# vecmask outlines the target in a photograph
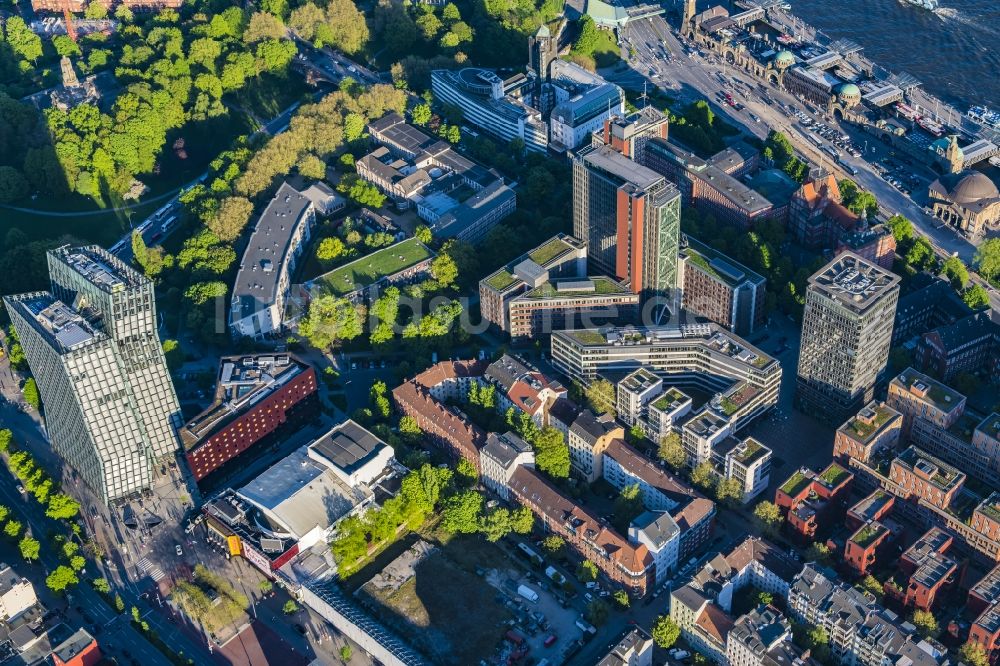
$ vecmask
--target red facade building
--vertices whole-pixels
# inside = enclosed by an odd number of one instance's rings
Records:
[[[843,516],[844,502],[854,476],[843,467],[835,462],[818,474],[806,468],[799,469],[776,491],[775,503],[786,518],[793,532],[804,540],[814,540],[819,529],[828,525],[839,514]]]
[[[287,427],[313,418],[319,409],[315,370],[290,355],[263,355],[259,356],[225,357],[221,360],[213,404],[183,427],[180,432],[188,464],[196,480],[200,481],[224,465]]]
[[[81,628],[65,641],[55,647],[51,655],[54,666],[96,666],[102,659],[102,654],[96,640],[85,630]]]
[[[946,555],[954,540],[951,535],[937,527],[933,527],[901,555],[898,566],[902,574],[909,577],[904,596],[904,605],[919,610],[930,611],[944,590],[954,582],[958,566],[954,559]]]

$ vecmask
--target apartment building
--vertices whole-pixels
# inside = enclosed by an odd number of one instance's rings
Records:
[[[612,647],[608,654],[599,660],[595,666],[653,666],[653,650],[654,642],[650,635],[640,628],[634,627]]]
[[[966,610],[976,618],[971,625],[969,633],[969,640],[981,646],[990,659],[990,663],[995,663],[995,659],[1000,655],[1000,565],[993,569],[969,591],[968,600]]]
[[[546,530],[560,536],[585,558],[591,561],[609,578],[634,594],[642,596],[651,588],[654,572],[653,559],[645,545],[632,543],[608,527],[604,521],[584,507],[565,496],[538,472],[530,467],[519,466],[514,472],[510,480],[510,494],[521,504],[531,509]]]
[[[415,418],[424,435],[426,440],[442,448],[455,459],[464,458],[479,468],[479,451],[486,444],[487,435],[482,429],[463,415],[444,404],[445,400],[465,400],[472,383],[481,381],[486,368],[481,362],[445,361],[435,365],[397,387],[393,391],[393,402],[401,414]]]
[[[888,519],[884,521],[872,521],[858,528],[846,542],[843,555],[845,564],[850,568],[853,574],[862,577],[869,573],[874,566],[877,560],[885,559],[888,550],[898,536],[902,528]]]
[[[737,620],[727,639],[726,660],[730,666],[811,666],[817,663],[803,649],[796,646],[792,641],[791,623],[773,606],[763,606],[751,611]]]
[[[802,468],[795,472],[775,492],[775,504],[786,517],[791,528],[802,540],[808,541],[814,539],[818,530],[827,528],[839,515],[843,509],[854,475],[836,462],[833,462],[818,474],[807,468]]]
[[[841,666],[879,666],[886,663],[907,664],[914,666],[938,666],[946,657],[935,646],[915,635],[912,625],[904,625],[896,614],[878,605],[872,596],[837,579],[831,571],[820,568],[814,563],[808,563],[792,584],[788,599],[788,611],[793,620],[821,627],[827,632],[832,662]]]
[[[913,423],[910,438],[912,444],[950,464],[959,468],[969,476],[989,485],[1000,486],[1000,458],[998,454],[1000,443],[997,438],[997,415],[993,414],[983,419],[971,412],[965,412],[950,427],[945,428],[918,417]]]
[[[495,394],[498,411],[504,414],[510,407],[529,416],[540,429],[548,422],[547,411],[557,400],[565,398],[568,392],[561,383],[547,376],[515,356],[504,354],[501,358],[488,366],[483,375],[483,382],[490,384],[496,389]]]
[[[694,490],[663,470],[620,439],[614,439],[604,453],[603,478],[619,490],[629,485],[638,484],[640,488],[644,507],[648,511],[656,513],[668,512],[679,529],[679,539],[677,549],[677,561],[667,564],[671,570],[681,561],[695,552],[709,540],[716,510],[713,502],[698,495]],[[663,572],[656,574],[661,580]]]
[[[649,369],[643,368],[638,368],[619,381],[616,386],[616,411],[619,419],[628,426],[635,426],[648,408],[648,404],[660,395],[663,391],[663,380]]]
[[[904,439],[908,439],[917,418],[945,429],[952,427],[964,413],[966,404],[966,397],[934,379],[910,367],[889,382],[886,404],[903,415],[902,432]]]
[[[315,370],[296,357],[287,354],[263,355],[230,356],[221,358],[212,404],[186,424],[179,432],[187,461],[196,481],[201,481],[224,465],[243,455],[263,442],[290,431],[320,413]]]
[[[486,444],[480,452],[480,479],[483,485],[505,501],[510,501],[509,483],[516,469],[520,466],[534,467],[534,452],[531,446],[513,432],[502,433],[488,433]]]
[[[566,440],[569,449],[571,469],[590,483],[603,476],[604,453],[613,440],[624,438],[624,429],[608,414],[598,416],[588,409],[579,411],[569,428]]]
[[[821,420],[836,424],[842,423],[873,399],[875,384],[881,377],[887,365],[894,316],[899,290],[899,277],[851,253],[843,253],[811,276],[807,287],[797,379],[796,402],[799,408]]]
[[[0,620],[8,624],[38,604],[38,599],[31,581],[15,572],[10,566],[4,563],[0,563]]]
[[[682,418],[690,412],[692,403],[691,398],[678,389],[671,387],[664,388],[663,379],[647,368],[641,367],[625,376],[616,386],[617,412],[619,420],[629,426],[638,426],[647,438],[656,443],[672,431]]]
[[[933,527],[900,555],[898,566],[902,579],[906,582],[902,601],[905,607],[926,611],[931,611],[940,597],[957,579],[958,563],[947,554],[954,541],[954,537],[938,527]]]
[[[766,281],[763,277],[741,264],[686,235],[682,237],[679,263],[681,278],[683,308],[695,314],[708,319],[741,336],[750,335],[765,323],[765,295]]]
[[[742,491],[742,503],[746,504],[757,497],[767,489],[770,479],[772,450],[751,437],[740,439],[731,437],[716,450],[723,456],[724,478],[738,482]]]
[[[794,560],[776,546],[758,537],[749,537],[727,554],[719,554],[709,560],[690,582],[671,591],[670,617],[678,624],[685,639],[697,649],[719,663],[726,664],[728,639],[735,626],[730,616],[734,594],[749,586],[783,598],[787,597],[792,583],[802,568],[802,564]]]
[[[297,262],[308,243],[316,217],[316,209],[312,201],[286,183],[282,183],[275,195],[258,218],[242,258],[232,291],[229,316],[229,326],[232,336],[262,339],[280,334],[287,327],[286,308],[291,281]]]
[[[894,450],[899,442],[904,417],[897,411],[883,402],[873,401],[839,427],[835,434],[833,457],[844,461],[849,458],[855,458],[867,463],[875,455],[879,455]]]
[[[578,152],[573,161],[573,194],[574,236],[587,242],[589,263],[592,272],[611,276],[628,283],[630,290],[647,298],[668,299],[677,287],[677,263],[680,228],[680,195],[678,190],[661,175],[626,158],[608,146],[590,146]]]
[[[974,511],[972,516],[971,525],[976,531],[990,539],[995,540],[1000,540],[1000,491],[994,491],[985,499],[981,501]]]
[[[906,493],[905,498],[913,501],[921,499],[941,509],[947,509],[961,490],[966,478],[965,474],[956,468],[928,454],[914,446],[910,446],[892,461],[889,472],[889,479],[895,483]]]
[[[878,488],[858,502],[847,511],[846,524],[849,529],[856,531],[866,524],[876,521],[882,521],[891,511],[895,503],[895,496]]]

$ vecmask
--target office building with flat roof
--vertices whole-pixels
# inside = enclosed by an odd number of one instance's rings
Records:
[[[242,258],[232,292],[229,317],[230,332],[235,336],[260,339],[280,334],[286,326],[286,303],[295,266],[309,238],[316,216],[314,203],[286,183],[282,183],[275,195],[258,218]]]
[[[64,303],[69,304],[114,341],[124,377],[132,388],[136,405],[154,457],[172,456],[178,448],[176,429],[180,427],[182,418],[179,405],[163,352],[159,333],[153,282],[117,258],[98,246],[73,247],[65,246],[48,252],[47,257],[53,296]]]
[[[431,88],[436,100],[461,108],[463,119],[506,143],[517,138],[523,141],[527,150],[542,152],[547,150],[549,137],[548,126],[540,111],[524,103],[516,94],[529,81],[522,75],[503,79],[493,71],[477,68],[464,68],[459,70],[435,70],[431,72]]]
[[[641,294],[646,298],[669,298],[677,286],[677,257],[680,229],[680,195],[677,189],[661,175],[626,158],[608,146],[590,146],[580,151],[573,161],[573,197],[574,235],[587,243],[589,264],[593,272],[611,275],[628,283],[632,292]]]
[[[782,369],[778,361],[737,336],[726,331],[716,324],[689,325],[654,327],[625,327],[600,331],[592,329],[557,331],[551,337],[551,355],[553,366],[571,378],[587,384],[604,373],[626,373],[645,366],[672,386],[722,393],[729,400],[721,407],[740,418],[751,418],[776,404]]]
[[[839,427],[835,434],[833,458],[840,459],[854,458],[866,463],[876,454],[894,450],[899,442],[903,419],[900,413],[885,403],[873,401]]]
[[[902,431],[905,438],[909,436],[916,419],[921,419],[946,429],[954,425],[965,412],[966,397],[958,392],[911,367],[905,370],[889,382],[886,404],[903,415]]]
[[[243,455],[263,442],[314,417],[320,411],[315,370],[295,357],[284,354],[222,357],[212,404],[183,427],[180,434],[188,464],[196,481],[200,481],[224,465]]]
[[[899,277],[851,253],[843,253],[811,276],[807,287],[797,379],[796,402],[799,408],[817,418],[836,424],[842,423],[873,399],[875,385],[886,368],[899,289]]]
[[[45,292],[3,297],[6,307],[18,335],[45,406],[46,427],[53,448],[106,504],[150,488],[154,460],[158,458],[147,432],[136,394],[142,388],[129,382],[116,342],[73,309]]]
[[[649,139],[654,138],[666,139],[669,131],[669,118],[653,106],[647,106],[627,116],[617,115],[605,120],[602,128],[593,133],[592,142],[594,146],[607,145],[624,156],[642,164],[645,147]]]
[[[715,322],[739,335],[750,335],[765,323],[765,307],[766,279],[742,264],[684,234],[681,243],[679,267],[682,289],[682,305],[685,310]]]

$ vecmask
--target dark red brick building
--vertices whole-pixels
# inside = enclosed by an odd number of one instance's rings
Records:
[[[212,405],[184,426],[180,432],[188,464],[196,480],[200,481],[226,464],[279,432],[312,419],[318,412],[317,378],[314,369],[292,356],[285,354],[232,357],[222,357]]]

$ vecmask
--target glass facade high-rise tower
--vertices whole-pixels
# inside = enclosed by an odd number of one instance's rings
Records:
[[[875,386],[887,366],[899,288],[900,277],[852,253],[844,252],[810,277],[807,289],[797,379],[796,404],[802,410],[834,425],[842,423],[873,399]]]
[[[641,294],[644,299],[672,297],[676,289],[680,227],[680,192],[661,175],[625,157],[608,146],[591,146],[579,152],[573,163],[573,195],[574,235],[588,243],[588,258],[592,271],[608,274],[627,281],[633,292]]]
[[[60,248],[48,254],[52,290],[3,298],[45,405],[46,425],[53,447],[106,503],[149,488],[155,461],[174,454],[179,446],[176,430],[181,424],[181,413],[157,334],[152,282],[98,247]]]

